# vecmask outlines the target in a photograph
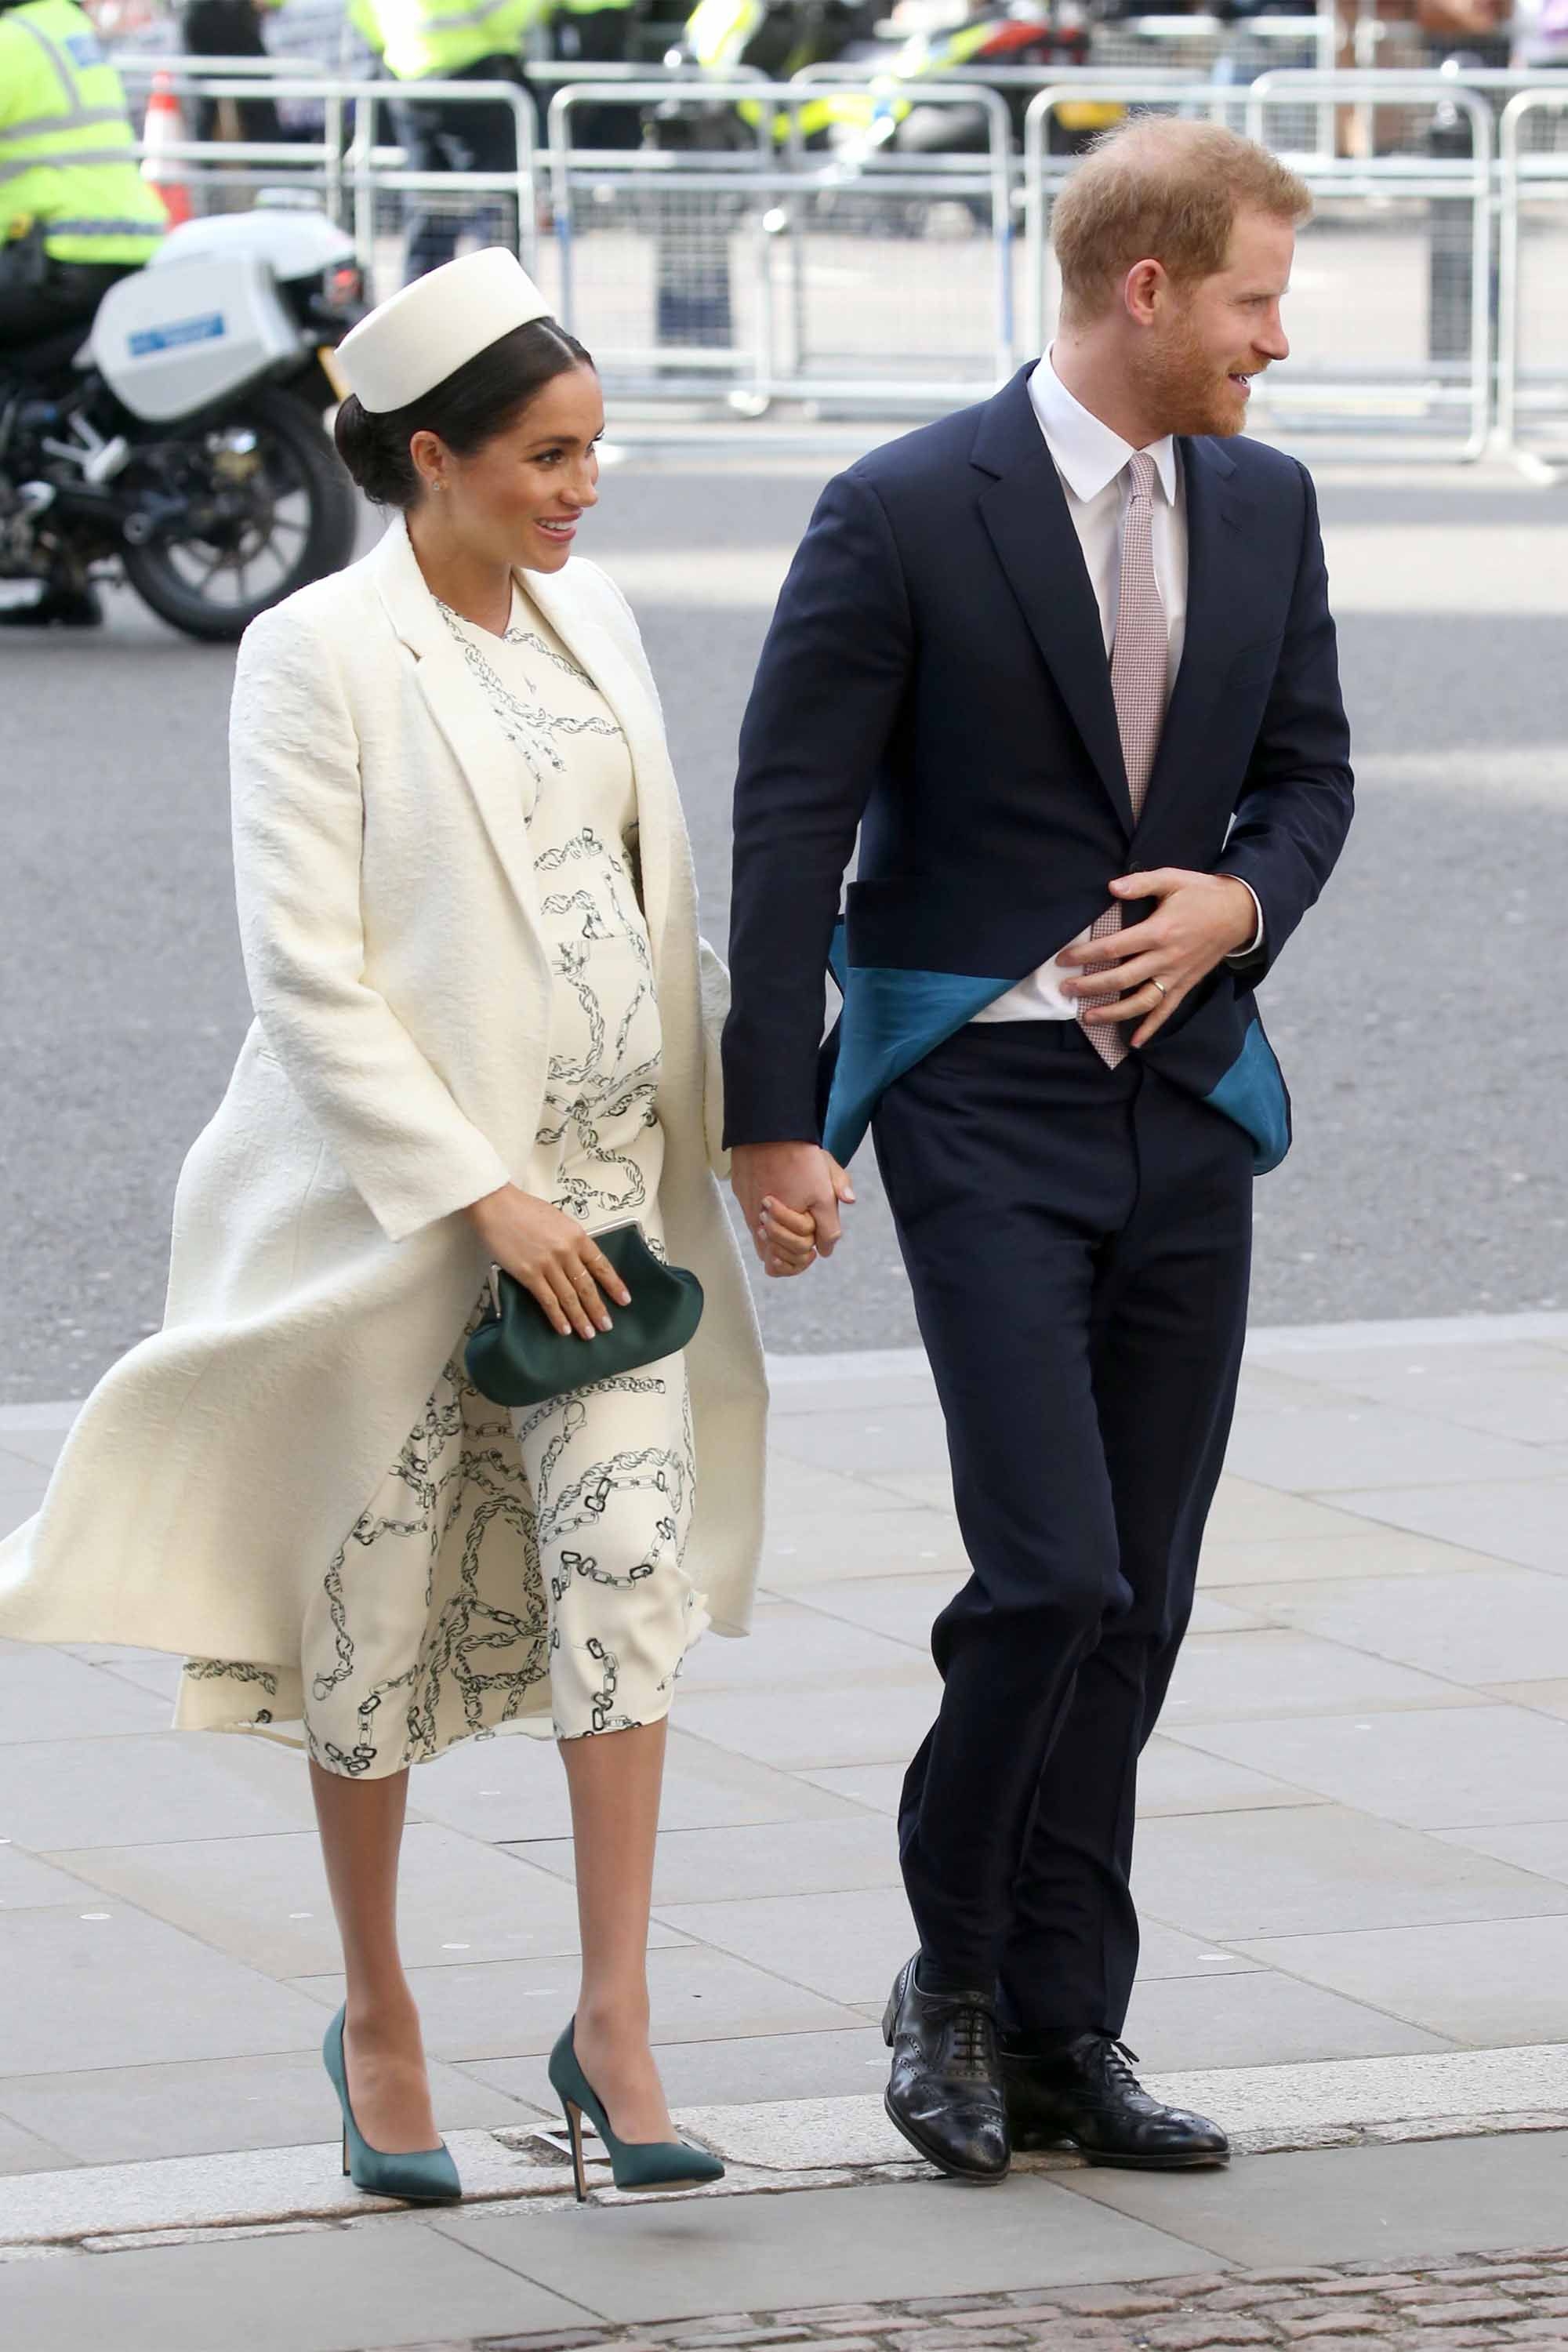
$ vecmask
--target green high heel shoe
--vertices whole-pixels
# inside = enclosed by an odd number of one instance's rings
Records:
[[[341,2008],[329,2027],[323,2042],[323,2060],[341,2103],[343,2122],[342,2170],[365,2192],[416,2203],[458,2202],[463,2193],[455,2164],[444,2142],[428,2150],[395,2153],[375,2149],[365,2141],[356,2123],[349,2098],[343,2043],[344,2010]]]
[[[610,2157],[615,2188],[622,2192],[704,2187],[724,2177],[721,2160],[683,2140],[624,2143],[612,2130],[603,2105],[585,2077],[574,2050],[574,2019],[555,2043],[548,2066],[549,2080],[563,2103],[570,2137],[577,2202],[586,2201],[587,2193],[582,2140],[582,2116],[590,2118]]]

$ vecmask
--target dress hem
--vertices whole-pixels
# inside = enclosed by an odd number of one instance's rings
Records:
[[[420,1764],[436,1762],[444,1756],[472,1742],[513,1734],[558,1742],[608,1735],[593,1731],[561,1733],[548,1709],[536,1708],[496,1723],[473,1726],[433,1750],[405,1756],[384,1771],[333,1775],[348,1779],[374,1780],[389,1777]],[[299,1718],[289,1717],[280,1723],[236,1717],[202,1722],[182,1720],[178,1702],[169,1728],[185,1734],[209,1733],[248,1736],[301,1755],[310,1755],[310,1743],[301,1725],[298,1733],[290,1727]],[[670,1681],[676,1682],[688,1656],[706,1631],[719,1631],[708,1612],[706,1594],[692,1591],[689,1633]],[[662,1708],[643,1714],[632,1728],[644,1728],[668,1718],[675,1695],[671,1687]]]

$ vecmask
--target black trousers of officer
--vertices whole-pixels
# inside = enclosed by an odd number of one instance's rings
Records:
[[[934,1625],[931,1647],[945,1685],[937,1722],[908,1771],[900,1817],[902,1867],[931,1989],[994,1991],[1005,2029],[1121,2033],[1138,1958],[1138,1927],[1130,1885],[1137,1759],[1157,1719],[1191,1611],[1203,1527],[1223,1462],[1239,1370],[1250,1259],[1252,1146],[1241,1129],[1145,1068],[1138,1054],[1108,1070],[1076,1022],[966,1026],[888,1090],[873,1123],[877,1151],[946,1423],[958,1519],[973,1573]]]
[[[188,0],[180,19],[184,49],[192,57],[266,58],[268,54],[256,0]],[[240,138],[247,142],[268,143],[281,142],[286,136],[275,102],[265,94],[265,84],[258,81],[257,97],[234,101]],[[219,136],[220,101],[196,94],[195,137],[206,142]]]
[[[14,354],[26,346],[73,334],[83,341],[104,293],[130,271],[131,265],[65,264],[46,257],[25,254],[19,240],[15,247],[0,250],[0,356]]]
[[[580,60],[585,63],[625,63],[630,60],[631,38],[637,15],[633,7],[608,6],[558,13],[554,21],[557,56],[563,61]],[[640,146],[642,136],[641,109],[625,103],[618,105],[584,105],[574,109],[571,120],[574,146],[588,150],[628,150]]]
[[[518,155],[516,117],[505,100],[449,101],[419,100],[417,79],[405,82],[393,110],[410,169],[422,173],[514,173]],[[435,194],[419,198],[406,226],[405,278],[410,281],[454,258],[461,235],[470,229],[479,243],[517,245],[516,202],[500,193],[442,199]],[[495,55],[439,77],[442,80],[521,80],[515,58]]]

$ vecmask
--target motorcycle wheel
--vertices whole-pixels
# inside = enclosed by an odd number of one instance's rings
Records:
[[[163,445],[160,488],[176,478],[185,493],[226,499],[231,511],[204,538],[198,523],[189,538],[125,545],[123,562],[127,580],[153,613],[186,635],[208,642],[236,641],[257,614],[353,559],[360,516],[353,489],[313,407],[299,393],[258,385],[226,413],[220,425],[178,445]]]

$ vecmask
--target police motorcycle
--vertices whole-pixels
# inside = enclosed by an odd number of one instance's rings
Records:
[[[351,560],[357,534],[358,504],[325,430],[324,414],[341,396],[332,353],[364,309],[353,244],[318,210],[285,197],[174,227],[148,263],[111,284],[90,324],[0,352],[0,581],[86,579],[112,564],[157,615],[194,639],[237,640],[256,614]]]

